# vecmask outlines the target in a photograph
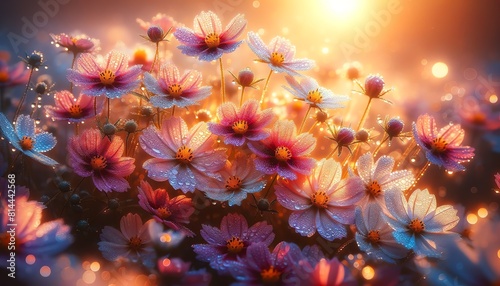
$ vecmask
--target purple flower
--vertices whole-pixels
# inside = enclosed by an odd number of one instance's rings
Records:
[[[460,163],[468,161],[474,157],[474,148],[467,146],[460,146],[464,138],[464,131],[459,124],[445,126],[438,131],[433,117],[427,114],[425,114],[418,117],[417,121],[413,123],[413,134],[417,143],[425,153],[428,160],[433,164],[444,167],[447,171],[462,171],[466,169]]]
[[[266,174],[277,174],[282,177],[288,179],[293,180],[297,179],[297,174],[309,175],[315,164],[315,160],[307,156],[314,150],[316,144],[316,140],[310,133],[303,133],[297,136],[295,124],[291,121],[279,120],[274,126],[269,137],[260,142],[249,142],[247,147],[259,157],[255,161],[256,169]]]
[[[274,118],[274,114],[270,108],[263,111],[259,111],[259,103],[255,100],[247,100],[239,110],[233,103],[229,102],[223,104],[218,108],[217,112],[220,119],[220,123],[208,123],[209,130],[214,134],[224,137],[224,143],[237,146],[242,146],[246,140],[253,141],[259,141],[267,138],[270,134],[269,130],[266,128]]]
[[[82,53],[89,53],[96,52],[99,48],[99,40],[91,38],[83,34],[75,36],[70,36],[64,33],[59,34],[50,34],[51,38],[53,39],[53,43],[58,47],[63,47],[67,52],[71,52],[75,55]]]
[[[82,87],[82,92],[88,95],[97,96],[104,95],[109,98],[118,98],[130,92],[138,86],[139,82],[138,78],[142,71],[140,65],[136,65],[129,68],[127,56],[117,51],[110,51],[102,61],[98,60],[93,55],[86,53],[78,57],[75,64],[76,68],[68,70],[67,78],[76,85]]]
[[[205,262],[209,262],[211,267],[222,273],[227,273],[230,269],[239,256],[239,258],[245,257],[248,247],[254,244],[260,244],[267,249],[274,238],[274,234],[272,231],[272,226],[264,222],[259,222],[253,225],[249,228],[246,220],[241,214],[229,214],[222,218],[220,229],[206,225],[202,225],[201,235],[209,244],[197,244],[193,245],[194,251],[197,255],[197,259]]]
[[[203,61],[210,61],[219,59],[225,53],[231,53],[240,45],[242,41],[238,41],[237,39],[243,31],[247,23],[243,15],[239,14],[233,18],[223,31],[220,20],[215,13],[211,11],[205,12],[204,11],[195,17],[193,26],[194,30],[184,27],[179,28],[174,32],[174,36],[183,44],[177,47],[184,53],[189,56],[194,56]]]
[[[354,224],[355,212],[355,204],[361,199],[364,189],[361,179],[357,177],[352,177],[341,180],[342,172],[342,168],[339,163],[331,159],[326,160],[322,159],[318,164],[311,176],[306,179],[294,181],[282,182],[275,186],[275,192],[278,202],[284,207],[293,211],[289,218],[289,224],[301,235],[310,237],[317,231],[324,238],[331,241],[335,239],[345,237],[347,233],[345,225]]]
[[[66,90],[62,90],[64,91],[57,92],[54,97],[55,101],[55,106],[45,105],[46,114],[54,120],[64,120],[77,123],[89,118],[95,117],[94,104],[94,98],[88,96],[84,94],[80,94],[79,99],[75,99],[73,94]],[[98,101],[96,108],[98,113],[102,112],[103,105],[103,101]]]
[[[98,129],[87,129],[79,136],[72,137],[68,145],[69,159],[69,165],[74,169],[75,173],[82,177],[91,177],[96,188],[101,191],[108,192],[114,191],[119,192],[124,192],[129,188],[129,184],[124,177],[130,175],[135,168],[134,163],[135,159],[130,157],[122,157],[124,150],[124,144],[121,138],[117,136],[112,136],[110,140],[107,135],[103,137]]]
[[[170,200],[168,192],[164,189],[159,189],[153,190],[150,184],[145,181],[141,181],[138,191],[139,205],[145,210],[154,216],[154,219],[159,222],[172,229],[181,231],[188,236],[194,236],[194,233],[188,229],[183,224],[189,224],[189,217],[194,213],[194,209],[191,198],[181,195],[175,197]]]
[[[225,166],[227,157],[224,148],[213,148],[216,143],[216,136],[212,135],[209,131],[206,123],[202,122],[198,123],[189,130],[184,120],[178,117],[173,117],[164,120],[160,131],[152,125],[145,129],[139,139],[142,149],[154,158],[149,159],[143,164],[143,168],[148,171],[148,176],[156,181],[164,181],[168,180],[172,187],[176,189],[181,189],[184,193],[189,192],[193,192],[197,188],[202,188],[209,185],[211,179],[219,179],[220,175],[216,173]]]
[[[292,76],[301,75],[296,71],[303,71],[312,69],[315,64],[313,60],[305,59],[294,59],[295,53],[295,47],[288,40],[278,36],[273,38],[267,47],[258,34],[254,32],[249,32],[247,42],[252,51],[256,54],[261,62],[268,63],[272,70],[279,73],[284,72]]]
[[[207,86],[200,86],[202,78],[201,73],[194,71],[186,71],[181,78],[179,71],[175,65],[169,64],[163,64],[160,68],[158,80],[153,77],[150,73],[145,73],[144,84],[146,88],[155,95],[150,98],[150,102],[153,106],[163,108],[169,108],[173,106],[185,107],[196,104],[197,102],[206,98],[211,94],[211,87]]]
[[[12,145],[12,146],[26,155],[47,166],[54,166],[58,164],[56,161],[40,153],[50,151],[56,144],[56,138],[51,133],[45,132],[36,132],[35,120],[27,115],[19,115],[16,121],[15,128],[2,112],[0,114],[0,128],[3,134]]]
[[[331,109],[340,108],[344,107],[343,102],[349,101],[349,97],[344,95],[335,95],[332,91],[320,86],[313,78],[309,77],[305,77],[299,82],[294,77],[290,76],[286,76],[285,78],[290,86],[291,87],[283,87],[295,96],[300,100],[304,101],[312,107],[323,109]]]

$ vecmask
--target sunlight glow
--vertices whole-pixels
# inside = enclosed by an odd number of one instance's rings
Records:
[[[354,0],[325,0],[325,4],[326,8],[336,14],[338,16],[348,16],[354,12],[358,6],[358,1]]]

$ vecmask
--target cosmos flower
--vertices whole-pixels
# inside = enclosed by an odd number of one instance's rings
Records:
[[[214,181],[212,185],[205,190],[205,194],[208,198],[224,202],[227,201],[229,206],[238,205],[250,194],[258,192],[264,188],[265,184],[262,173],[256,170],[253,161],[254,158],[250,157],[242,153],[237,153],[232,161],[227,163],[224,169],[219,172],[222,177],[222,181]]]
[[[202,79],[201,73],[194,71],[186,71],[181,78],[178,68],[174,65],[170,64],[163,64],[160,68],[158,79],[149,73],[145,73],[144,84],[147,89],[155,95],[150,98],[150,102],[153,106],[163,108],[169,108],[173,106],[185,107],[196,104],[197,102],[206,98],[211,94],[211,87],[207,86],[200,86]]]
[[[450,231],[458,222],[457,210],[450,205],[446,205],[437,207],[435,196],[429,193],[427,189],[422,190],[416,189],[407,200],[402,192],[398,190],[390,190],[386,192],[386,204],[389,214],[385,216],[386,220],[394,230],[393,235],[397,242],[403,245],[408,249],[412,249],[417,255],[421,255],[429,257],[440,257],[443,251],[442,246],[447,239],[455,239],[458,235]]]
[[[193,214],[195,210],[193,206],[191,198],[181,195],[174,197],[171,200],[168,193],[165,189],[158,189],[154,190],[149,183],[145,181],[141,181],[138,191],[139,204],[143,209],[152,214],[155,220],[174,230],[180,230],[188,236],[194,236],[194,233],[185,227],[184,224],[189,224],[189,217]]]
[[[363,198],[358,203],[358,205],[363,206],[373,202],[381,206],[383,210],[385,207],[385,202],[384,195],[387,190],[392,189],[396,189],[403,192],[412,186],[414,179],[413,173],[408,170],[403,170],[393,171],[395,160],[389,156],[381,156],[374,165],[374,160],[372,154],[369,152],[361,156],[360,156],[356,163],[356,169],[365,186],[365,190]]]
[[[119,192],[124,192],[129,188],[129,184],[124,177],[129,176],[133,171],[135,167],[134,163],[135,159],[128,157],[122,157],[124,150],[124,144],[122,139],[117,136],[112,136],[111,139],[107,136],[102,136],[99,130],[95,129],[87,129],[81,135],[72,137],[68,145],[69,159],[69,165],[74,169],[75,173],[82,177],[91,177],[96,188],[101,191],[108,192],[114,191]]]
[[[342,168],[340,164],[332,159],[322,159],[309,177],[302,180],[283,182],[279,182],[275,187],[275,192],[278,202],[284,207],[293,211],[289,218],[289,224],[301,235],[310,237],[317,231],[324,238],[330,241],[339,238],[345,237],[347,233],[345,225],[354,224],[355,214],[355,204],[362,198],[364,191],[363,181],[357,177],[351,177],[341,180]]]
[[[256,223],[249,228],[246,219],[240,214],[235,213],[224,216],[221,221],[220,228],[213,227],[208,225],[202,225],[201,235],[208,244],[197,244],[193,245],[194,252],[197,254],[197,259],[205,262],[209,262],[211,267],[223,274],[227,274],[233,264],[238,258],[242,258],[246,256],[248,247],[254,244],[261,244],[266,248],[270,245],[274,238],[273,228],[264,221]]]
[[[29,72],[26,67],[23,61],[19,62],[11,66],[8,65],[7,61],[10,56],[6,56],[5,58],[0,58],[0,88],[11,87],[27,83],[29,76]]]
[[[494,111],[493,106],[490,102],[485,103],[473,96],[464,96],[457,112],[461,119],[462,125],[473,128],[483,131],[492,131],[500,129],[500,112]]]
[[[358,285],[357,281],[346,266],[340,262],[337,258],[333,258],[328,260],[323,257],[316,265],[310,277],[307,281],[307,285],[322,286],[353,286]]]
[[[205,122],[198,123],[189,130],[184,120],[178,117],[172,117],[164,120],[160,131],[152,125],[145,129],[139,139],[140,144],[143,150],[154,158],[149,159],[143,164],[143,168],[148,171],[148,176],[156,181],[164,181],[168,180],[171,186],[175,189],[181,189],[184,193],[189,192],[193,192],[197,188],[201,189],[209,185],[211,179],[219,179],[220,175],[216,173],[225,166],[227,156],[224,148],[213,148],[216,143],[216,137],[210,133]]]
[[[344,107],[343,102],[349,101],[349,97],[344,95],[335,95],[332,91],[320,86],[317,81],[310,77],[304,77],[299,83],[294,77],[290,76],[286,76],[285,78],[290,86],[290,87],[285,86],[283,87],[299,99],[310,105],[312,107],[321,109],[331,109],[340,108]]]
[[[371,99],[377,98],[380,99],[385,102],[390,103],[392,103],[391,102],[381,97],[390,91],[392,89],[388,89],[384,90],[385,83],[383,78],[381,75],[375,74],[377,75],[369,75],[366,77],[364,87],[357,81],[356,80],[357,85],[361,88],[362,92],[357,92],[369,97]]]
[[[360,249],[372,257],[392,263],[396,260],[404,258],[408,254],[408,249],[396,242],[392,234],[393,230],[386,221],[384,217],[382,208],[377,204],[369,204],[362,208],[357,206],[356,210],[356,216],[355,221],[357,230],[355,236],[356,241]]]
[[[110,261],[115,261],[119,259],[127,259],[133,262],[141,261],[146,265],[151,264],[156,255],[153,246],[148,230],[149,225],[154,221],[152,219],[147,221],[143,224],[141,217],[137,214],[128,213],[121,218],[119,230],[109,226],[104,227],[100,236],[101,241],[98,243],[98,247],[104,258]]]
[[[266,174],[277,174],[281,177],[291,180],[297,179],[297,174],[309,175],[315,164],[315,160],[307,156],[314,150],[316,144],[316,140],[310,133],[304,133],[297,135],[296,127],[293,121],[279,120],[274,126],[269,137],[259,142],[249,142],[248,146],[252,152],[256,154],[258,158],[255,161],[256,169]]]
[[[27,115],[21,115],[17,117],[15,128],[2,112],[0,114],[0,127],[3,134],[12,145],[12,146],[26,155],[47,166],[54,166],[58,164],[56,161],[40,153],[50,151],[56,144],[56,138],[51,133],[45,132],[37,132],[36,129],[35,120]]]
[[[118,98],[130,92],[139,85],[139,76],[142,72],[140,64],[128,68],[128,60],[126,55],[116,51],[110,51],[102,61],[88,53],[83,54],[77,58],[74,69],[69,69],[67,73],[67,79],[82,88],[82,92],[88,95],[95,96],[104,95],[109,98]]]
[[[86,119],[91,118],[95,116],[94,105],[94,98],[81,93],[77,100],[72,93],[66,90],[57,92],[54,96],[55,102],[55,106],[47,105],[44,107],[48,116],[55,120],[63,120],[76,123],[81,122]],[[98,100],[96,107],[97,114],[101,112],[103,108],[103,102]]]
[[[433,164],[444,167],[447,170],[452,172],[466,170],[460,163],[465,162],[473,158],[474,154],[474,148],[467,146],[460,146],[464,138],[464,131],[459,124],[445,126],[438,131],[433,117],[427,114],[425,114],[418,117],[417,121],[413,123],[413,134],[417,143],[425,153],[428,160]]]
[[[247,42],[252,51],[259,57],[258,61],[269,64],[270,68],[274,71],[279,73],[284,72],[291,76],[301,75],[296,71],[303,71],[312,69],[315,65],[314,60],[304,59],[294,59],[296,49],[288,40],[278,36],[273,38],[267,47],[258,34],[254,32],[249,32]]]
[[[259,112],[259,103],[255,100],[248,100],[238,109],[233,103],[229,102],[222,104],[217,111],[220,122],[218,123],[208,123],[209,130],[214,134],[224,137],[224,143],[229,145],[242,146],[246,140],[253,141],[259,141],[269,137],[270,133],[266,128],[274,118],[274,114],[271,108]]]
[[[53,43],[57,46],[63,47],[66,51],[74,54],[75,55],[83,53],[91,53],[95,52],[99,50],[99,40],[91,38],[83,34],[75,36],[71,36],[64,33],[59,34],[50,34],[51,38],[53,39]]]
[[[184,55],[199,57],[197,58],[202,61],[211,61],[219,59],[225,53],[231,53],[243,42],[237,40],[246,26],[247,22],[243,15],[239,14],[233,18],[223,31],[220,20],[216,14],[211,11],[205,12],[204,11],[195,17],[193,25],[194,30],[184,27],[177,28],[174,34],[175,38],[180,41],[182,45],[178,46]]]

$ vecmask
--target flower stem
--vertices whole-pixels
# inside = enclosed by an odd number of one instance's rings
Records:
[[[175,107],[177,106],[173,105],[172,108],[171,117],[174,117],[175,115]]]
[[[310,104],[303,119],[299,129],[298,133],[301,133],[305,123],[309,115],[311,109],[311,105]]]
[[[368,101],[367,105],[362,116],[358,126],[356,130],[359,131],[363,126],[365,122],[366,118],[367,115],[371,105],[372,100],[371,96]]]
[[[110,115],[110,98],[107,98],[107,117],[109,123]]]
[[[269,82],[272,74],[273,72],[273,70],[271,69],[266,80],[261,96],[260,103],[262,108],[262,106],[264,101],[264,97],[267,91]]]
[[[274,184],[278,177],[278,173],[277,175],[276,173],[269,185],[269,187],[268,187],[264,196],[264,198],[267,198],[267,196],[270,190]]]
[[[221,77],[221,89],[222,103],[225,103],[226,99],[225,88],[225,79],[224,75],[223,64],[222,57],[219,58],[219,62]]]
[[[79,133],[79,124],[77,121],[75,124],[75,135],[78,135]]]
[[[383,144],[384,143],[389,139],[389,136],[384,136],[383,140],[382,140],[374,151],[373,153],[373,157],[375,157]]]
[[[427,160],[424,166],[423,166],[415,177],[415,180],[411,187],[407,190],[412,190],[416,185],[418,182],[423,176],[431,164],[432,163]]]
[[[241,94],[240,99],[240,108],[242,105],[244,96],[245,86],[242,86]]]
[[[401,158],[396,165],[396,169],[399,169],[400,166],[406,159],[411,152],[416,146],[416,144],[414,140],[411,140],[407,147],[401,156]]]
[[[157,62],[159,53],[159,43],[156,43],[155,55],[153,61],[151,65],[150,73],[152,73],[154,69],[155,63]]]
[[[77,54],[75,53],[73,53],[73,57],[71,65],[71,69],[75,68],[74,67],[74,66],[76,59]],[[73,93],[73,83],[74,82],[70,81],[70,87],[69,89],[70,93]]]
[[[159,129],[161,126],[161,110],[158,106],[157,111],[157,123]]]
[[[27,83],[23,94],[16,110],[16,112],[13,121],[14,123],[17,119],[17,118],[19,115],[22,108],[22,106],[26,98],[29,86],[34,70],[35,69],[30,69],[30,71]]]

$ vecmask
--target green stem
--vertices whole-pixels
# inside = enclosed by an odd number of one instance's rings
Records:
[[[34,70],[35,69],[30,69],[29,77],[23,94],[20,101],[18,106],[14,117],[13,122],[16,122],[17,118],[19,115],[25,100],[26,99],[29,86]]]
[[[375,157],[383,144],[384,143],[389,139],[389,136],[385,136],[383,139],[374,151],[373,153],[373,157]]]
[[[240,99],[240,108],[242,105],[244,96],[245,86],[242,86],[241,94]]]

